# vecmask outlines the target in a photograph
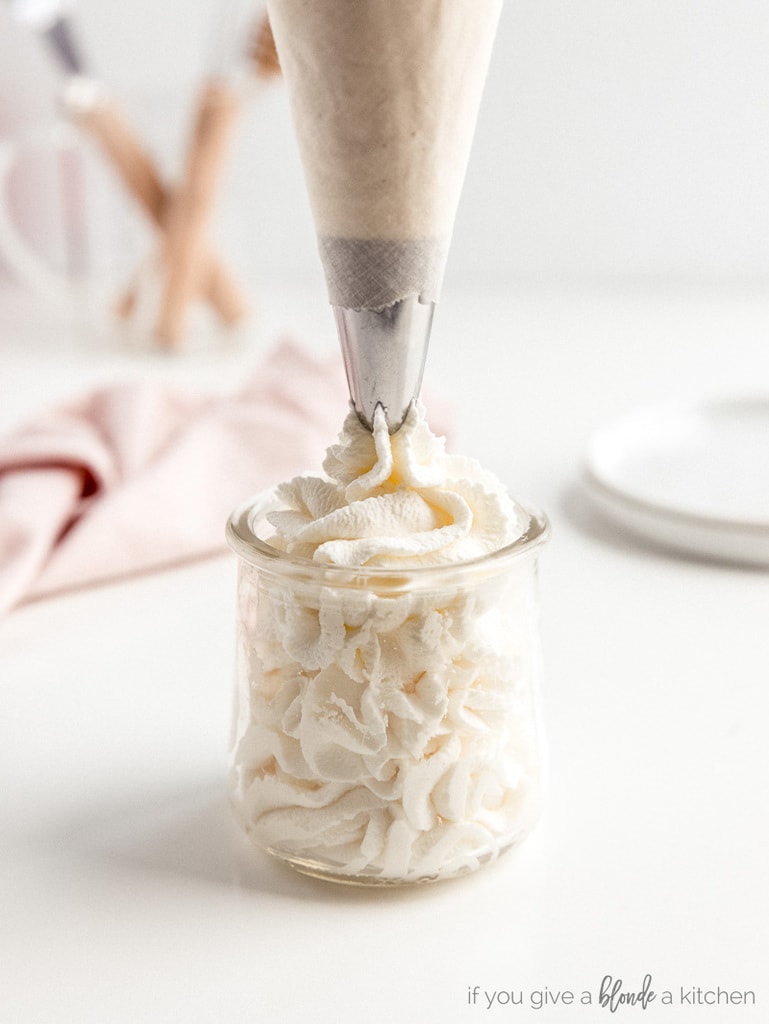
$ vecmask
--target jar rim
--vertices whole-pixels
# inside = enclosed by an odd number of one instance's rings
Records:
[[[403,586],[404,577],[408,577],[409,586],[425,587],[445,584],[453,578],[500,573],[511,563],[532,555],[549,540],[550,524],[546,514],[531,505],[513,502],[526,520],[526,528],[513,542],[491,552],[464,561],[425,566],[362,566],[350,567],[318,562],[308,558],[285,552],[272,546],[257,533],[255,524],[269,513],[281,507],[274,488],[254,495],[233,511],[227,523],[226,534],[229,545],[241,559],[274,575],[296,577],[321,585],[336,586],[360,586],[363,580],[378,587]]]

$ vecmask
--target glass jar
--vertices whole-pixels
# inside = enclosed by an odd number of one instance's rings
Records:
[[[433,881],[473,871],[526,837],[540,815],[545,787],[546,753],[540,718],[541,661],[538,623],[537,558],[550,529],[544,516],[524,509],[529,528],[518,541],[488,556],[460,564],[405,570],[336,567],[282,553],[263,539],[271,532],[264,516],[275,506],[268,495],[235,512],[228,523],[228,539],[239,557],[237,679],[231,750],[230,793],[238,818],[255,844],[306,874],[347,883],[385,885]]]

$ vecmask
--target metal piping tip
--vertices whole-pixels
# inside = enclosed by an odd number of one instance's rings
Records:
[[[402,424],[412,403],[419,395],[429,344],[435,303],[422,303],[417,295],[412,295],[381,310],[355,309],[333,306],[351,400],[359,419],[371,431],[376,405],[383,406],[390,433],[396,432]]]

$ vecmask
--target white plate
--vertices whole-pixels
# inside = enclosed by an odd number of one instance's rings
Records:
[[[667,547],[694,554],[753,565],[769,566],[769,398],[702,401],[696,404],[667,405],[638,410],[598,431],[588,447],[583,476],[592,498],[605,513],[633,533]]]

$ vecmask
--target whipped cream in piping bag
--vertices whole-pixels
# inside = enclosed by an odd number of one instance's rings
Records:
[[[380,309],[415,293],[425,302],[438,298],[502,0],[268,0],[268,9],[291,106],[331,301],[339,307]]]
[[[545,523],[510,500],[498,480],[472,460],[450,455],[428,429],[421,407],[414,406],[401,429],[391,436],[381,416],[372,434],[350,413],[338,444],[328,449],[324,477],[299,477],[277,488],[277,508],[254,506],[233,517],[230,534],[240,555],[238,689],[232,753],[231,791],[240,820],[257,843],[304,870],[340,879],[385,883],[450,877],[478,867],[524,836],[538,817],[544,784],[543,747],[538,713],[539,649],[537,629],[536,552],[547,531]]]
[[[418,396],[432,329],[434,303],[438,300],[502,0],[268,0],[268,11],[290,101],[330,302],[333,307],[353,407],[370,430],[376,405],[382,403],[392,432],[400,428],[411,400]]]

